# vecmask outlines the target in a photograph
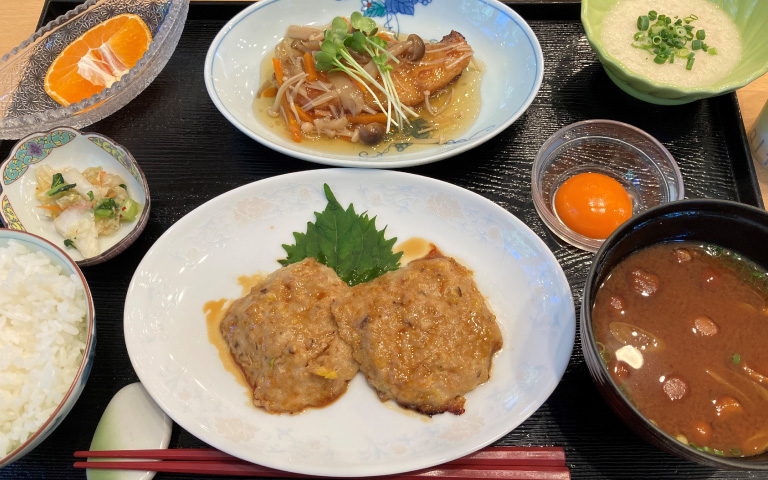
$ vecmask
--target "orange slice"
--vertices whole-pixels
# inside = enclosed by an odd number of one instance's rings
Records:
[[[152,40],[152,36],[145,22],[137,15],[125,13],[111,18],[91,28],[65,48],[52,63],[47,72],[44,85],[46,92],[60,104],[65,105],[78,102],[95,94],[110,86],[133,67],[147,50]]]

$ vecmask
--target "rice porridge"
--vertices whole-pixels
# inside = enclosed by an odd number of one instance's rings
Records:
[[[601,40],[607,53],[619,61],[628,69],[653,81],[683,87],[700,87],[714,84],[729,74],[739,63],[742,52],[740,34],[732,19],[721,8],[707,0],[621,0],[604,16]],[[695,30],[703,29],[706,34],[705,41],[707,45],[716,49],[717,55],[712,55],[701,50],[695,50],[695,60],[691,70],[686,70],[686,58],[677,58],[674,63],[667,62],[660,64],[654,62],[655,54],[649,50],[633,47],[634,36],[638,29],[638,17],[646,15],[652,10],[676,20],[692,16],[696,19],[689,24],[695,25]],[[691,42],[687,42],[686,48],[691,49]]]

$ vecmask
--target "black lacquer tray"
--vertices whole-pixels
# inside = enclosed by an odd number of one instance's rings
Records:
[[[83,269],[95,299],[98,327],[95,364],[84,391],[66,420],[37,449],[19,461],[0,470],[0,479],[83,479],[86,473],[72,468],[74,450],[87,450],[99,419],[110,398],[122,387],[138,380],[132,368],[123,339],[123,308],[128,285],[139,262],[156,239],[172,224],[205,201],[241,185],[279,174],[324,167],[278,154],[243,135],[221,116],[208,97],[203,80],[203,63],[209,45],[222,26],[249,3],[193,2],[178,48],[163,71],[145,91],[117,113],[83,130],[101,133],[125,146],[143,167],[152,192],[152,213],[144,234],[125,252],[105,263]],[[531,197],[530,170],[538,148],[555,130],[579,120],[603,118],[626,122],[645,130],[662,142],[676,158],[684,177],[686,197],[731,199],[762,207],[762,203],[735,93],[676,107],[659,107],[634,100],[611,83],[589,46],[580,23],[578,2],[510,3],[532,26],[542,46],[545,60],[545,80],[535,101],[523,116],[499,136],[473,150],[453,158],[406,171],[454,183],[489,198],[524,221],[545,241],[559,260],[571,284],[578,317],[581,293],[592,255],[564,243],[549,232],[535,212]],[[558,445],[566,448],[567,463],[574,479],[715,478],[768,478],[768,472],[718,471],[672,457],[641,439],[620,422],[598,394],[583,360],[578,335],[570,363],[561,382],[549,400],[526,422],[499,441],[499,445]],[[75,7],[76,1],[47,0],[41,25]],[[204,446],[200,441],[175,425],[171,441],[171,448]],[[0,142],[0,158],[5,158],[15,141]],[[193,475],[157,474],[159,479],[200,478]]]

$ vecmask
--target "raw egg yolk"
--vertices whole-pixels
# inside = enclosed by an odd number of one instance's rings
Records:
[[[632,200],[626,191],[618,181],[605,175],[597,173],[580,173],[566,180],[558,189],[555,195],[555,210],[562,222],[573,231],[590,238],[599,239],[607,238],[618,226],[631,217],[632,213]]]

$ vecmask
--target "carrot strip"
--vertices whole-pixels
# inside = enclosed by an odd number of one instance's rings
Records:
[[[307,122],[313,122],[314,118],[313,116],[305,111],[300,107],[297,104],[296,108],[299,117],[302,121]]]
[[[51,205],[47,206],[43,205],[38,205],[37,208],[39,208],[54,211],[58,211],[60,212],[64,210],[59,206],[57,205]]]
[[[294,141],[300,143],[302,139],[301,131],[296,120],[291,112],[287,112],[289,130]]]
[[[358,89],[362,91],[362,92],[366,92],[367,90],[364,84],[356,79],[351,77],[349,78],[354,82]]]
[[[282,86],[283,80],[283,71],[281,63],[277,58],[272,58],[272,62],[278,84],[278,86]]]
[[[102,185],[103,185],[103,181],[106,174],[106,171],[102,170],[100,173],[99,178],[99,184]]]
[[[359,124],[380,123],[387,124],[387,115],[384,113],[378,113],[376,114],[362,114],[350,116],[347,117],[348,121],[353,124]]]
[[[317,72],[315,68],[314,59],[310,52],[304,52],[304,63],[306,72],[308,76],[306,80],[310,82],[313,82],[317,80]]]
[[[282,103],[288,123],[288,128],[294,141],[300,144],[302,137],[301,130],[285,97],[282,98]]]
[[[262,92],[261,96],[264,97],[273,98],[276,96],[277,92],[277,88],[273,87],[269,87],[265,89]]]

